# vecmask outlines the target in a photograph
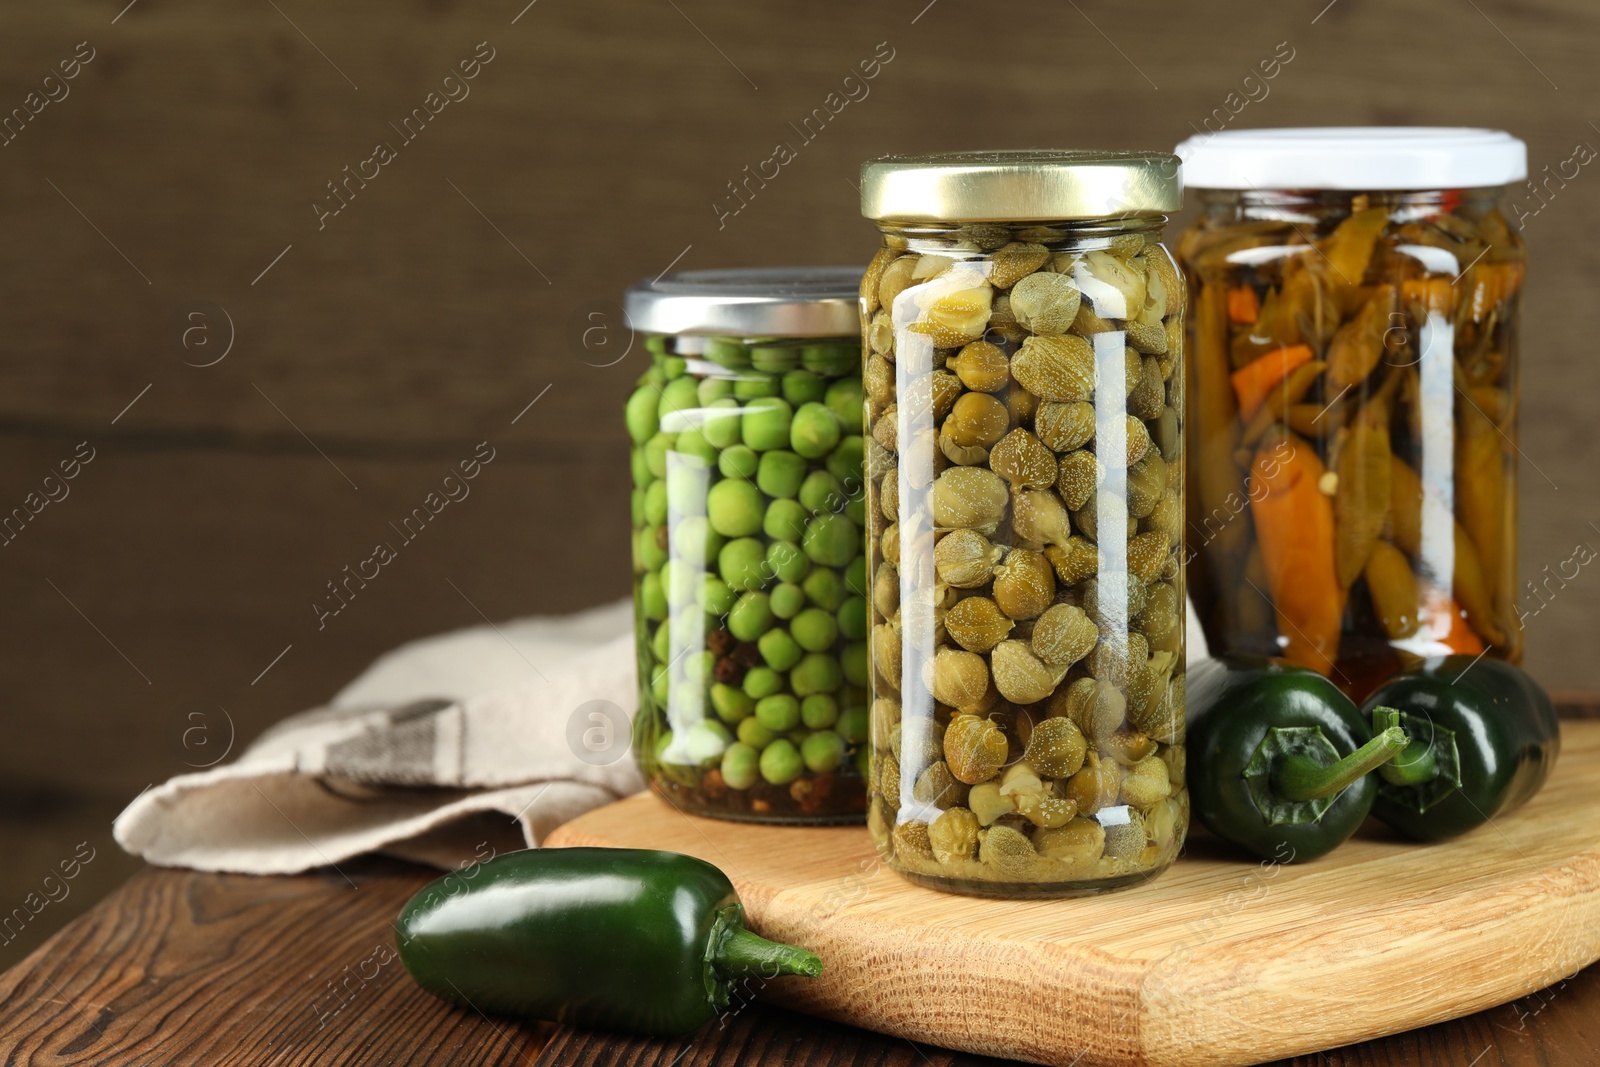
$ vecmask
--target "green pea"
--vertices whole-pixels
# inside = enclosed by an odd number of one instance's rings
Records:
[[[702,406],[709,406],[724,398],[732,399],[733,387],[733,382],[730,378],[716,377],[708,377],[700,380],[697,389],[697,395],[699,402]]]
[[[801,704],[801,718],[806,727],[813,730],[824,730],[832,727],[838,718],[838,706],[836,700],[828,694],[818,693],[805,697]]]
[[[756,719],[771,731],[782,732],[793,729],[800,724],[801,718],[800,703],[793,695],[780,693],[765,697],[757,701],[754,713]]]
[[[682,377],[687,372],[687,361],[684,357],[675,355],[666,355],[658,362],[665,379],[669,381]]]
[[[815,568],[805,579],[802,586],[810,601],[826,611],[830,612],[837,609],[845,599],[846,593],[843,581],[836,571],[823,568]]]
[[[803,611],[791,621],[789,631],[795,643],[801,648],[810,652],[821,652],[831,648],[838,636],[838,625],[831,612],[814,606]]]
[[[805,369],[797,369],[786,373],[782,380],[782,394],[787,401],[796,406],[822,400],[826,394],[826,381],[819,375]]]
[[[664,668],[660,668],[652,678],[651,687],[651,695],[657,705],[664,708],[668,705],[670,693],[671,681],[670,673]]]
[[[655,477],[649,468],[648,459],[642,447],[636,447],[631,450],[630,461],[630,472],[633,483],[637,488],[641,489],[649,484]]]
[[[828,378],[848,374],[859,375],[861,364],[860,345],[846,342],[837,342],[829,344],[806,345],[802,352],[803,366]]]
[[[771,374],[782,374],[799,363],[801,354],[799,347],[784,345],[756,345],[750,349],[752,367],[760,371]]]
[[[849,640],[863,640],[868,634],[868,616],[866,600],[860,596],[853,596],[846,599],[844,603],[837,609],[836,618],[839,634]]]
[[[737,734],[739,741],[758,750],[763,748],[774,740],[776,735],[752,715],[738,723]]]
[[[635,527],[641,527],[645,525],[644,514],[644,491],[641,486],[630,490],[630,523]]]
[[[706,487],[709,477],[708,464],[702,459],[682,454],[675,454],[671,465],[673,469],[665,480],[667,486],[669,509],[677,515],[707,515],[708,497]]]
[[[736,380],[734,394],[736,398],[747,401],[763,398],[777,398],[780,393],[780,383],[776,379],[764,376],[753,376]]]
[[[685,751],[690,761],[695,764],[705,766],[719,761],[732,740],[732,736],[725,726],[714,720],[703,720],[696,723],[686,732],[684,742]]]
[[[706,573],[702,577],[699,598],[699,602],[707,614],[720,617],[731,611],[738,598],[738,593],[719,577]]]
[[[865,527],[866,521],[865,500],[863,495],[855,495],[848,500],[843,511],[844,515],[859,527]]]
[[[716,465],[719,459],[719,449],[705,435],[701,427],[691,427],[677,435],[673,451],[699,459],[709,468]]]
[[[716,401],[703,412],[703,422],[699,430],[708,442],[718,450],[738,444],[742,419],[742,407],[738,401],[730,396]]]
[[[808,769],[814,773],[820,774],[831,773],[837,770],[845,755],[845,742],[837,733],[825,730],[813,734],[806,738],[801,747],[801,754]]]
[[[667,380],[665,375],[659,366],[653,365],[636,379],[636,385],[654,387],[659,397],[659,391],[665,387]]]
[[[723,754],[720,769],[724,781],[729,788],[741,790],[749,789],[759,778],[759,753],[757,749],[741,741],[729,745]]]
[[[835,726],[836,732],[848,743],[854,745],[866,743],[870,726],[869,710],[865,707],[851,707],[843,710]]]
[[[718,555],[718,571],[723,580],[734,590],[750,591],[762,588],[770,578],[769,569],[766,564],[766,552],[761,542],[753,538],[739,538],[725,544]]]
[[[661,393],[658,402],[658,419],[664,423],[668,421],[668,415],[693,408],[698,405],[698,382],[690,377],[684,377],[680,375],[669,381]],[[669,378],[674,377],[669,373]]]
[[[791,742],[782,738],[777,738],[762,751],[759,764],[762,777],[772,785],[786,785],[800,777],[805,769],[800,754]]]
[[[707,563],[714,559],[717,553],[725,542],[723,538],[710,529],[708,521],[704,515],[687,515],[674,521],[668,529],[667,538],[671,554],[675,558]]]
[[[705,511],[713,529],[727,537],[743,537],[757,532],[761,527],[766,505],[759,489],[750,482],[735,478],[727,478],[717,482],[705,496]]]
[[[670,657],[671,643],[671,627],[663,621],[656,629],[651,640],[651,650],[654,657],[658,662],[665,662]]]
[[[773,628],[763,633],[758,642],[758,647],[765,662],[776,671],[785,671],[795,666],[802,656],[802,649],[792,636],[786,631],[780,628]]]
[[[639,552],[641,562],[647,570],[657,570],[667,561],[668,552],[660,546],[663,541],[668,539],[662,535],[663,526],[659,525],[644,526],[640,531]]]
[[[814,562],[831,567],[844,567],[862,551],[862,542],[860,530],[847,516],[833,514],[816,515],[808,522],[802,544],[804,551]]]
[[[672,449],[677,435],[662,432],[658,432],[643,444],[643,450],[649,471],[654,478],[664,478],[666,474],[667,455]]]
[[[771,571],[781,582],[798,582],[811,570],[811,563],[797,543],[789,540],[774,540],[768,547],[767,558]]]
[[[641,577],[639,588],[639,606],[645,618],[654,621],[665,620],[669,615],[668,602],[659,573],[649,572]]]
[[[656,355],[663,356],[668,355],[668,335],[660,334],[646,334],[644,342],[646,350]]]
[[[631,394],[625,408],[625,422],[631,439],[637,444],[642,444],[655,434],[659,428],[658,404],[660,397],[656,390],[647,385],[638,388]]]
[[[850,591],[863,597],[867,595],[868,589],[866,575],[866,561],[865,556],[857,556],[847,567],[845,573],[845,585]]]
[[[753,449],[741,444],[736,444],[723,449],[718,461],[718,469],[723,476],[730,479],[750,479],[756,476],[759,466],[759,456]]]
[[[727,613],[727,628],[734,637],[743,641],[755,640],[772,626],[773,618],[767,594],[763,592],[745,592]]]
[[[757,666],[747,671],[742,686],[745,693],[757,701],[778,692],[783,688],[783,677],[769,667]]]
[[[839,655],[845,678],[852,684],[866,686],[869,681],[869,665],[866,641],[848,643]]]
[[[802,697],[817,693],[837,691],[843,681],[841,669],[838,661],[826,653],[809,653],[803,657],[790,673],[789,680],[792,691]]]
[[[672,610],[677,611],[687,604],[695,601],[699,585],[700,568],[683,560],[669,560],[661,569],[660,580]]]
[[[728,369],[740,369],[749,365],[749,351],[743,344],[734,339],[713,337],[706,340],[703,356],[709,361]]]
[[[859,376],[851,376],[830,383],[827,389],[824,402],[845,427],[860,427],[864,420],[864,389]]]
[[[840,421],[823,403],[813,401],[801,405],[794,413],[790,428],[790,445],[796,453],[809,459],[819,459],[829,454],[839,443],[841,436]]]
[[[818,470],[810,473],[803,482],[799,492],[800,503],[812,514],[835,513],[844,506],[847,496],[840,482],[829,471]]]
[[[769,504],[762,525],[762,531],[769,539],[799,542],[804,535],[810,512],[796,500],[788,499],[776,499]]]
[[[714,683],[710,690],[710,702],[721,719],[731,724],[737,724],[753,714],[756,702],[740,689],[721,683]]]
[[[704,685],[709,681],[715,662],[715,655],[708,650],[703,650],[685,657],[682,661],[682,671],[684,680],[698,688]]]
[[[770,600],[773,613],[778,619],[791,619],[805,607],[806,600],[804,591],[799,585],[785,582],[775,586],[770,595]]]
[[[807,461],[796,453],[785,450],[772,450],[762,454],[759,462],[756,483],[762,492],[773,498],[791,498],[796,496],[806,478]]]
[[[672,643],[674,648],[681,650],[699,646],[703,639],[706,628],[706,621],[703,609],[695,601],[687,604],[674,606],[671,622],[672,628]]]
[[[839,444],[828,456],[825,464],[829,472],[836,477],[849,493],[858,490],[864,485],[863,465],[864,461],[864,439],[858,435],[842,437]]]
[[[754,399],[745,406],[741,429],[744,443],[759,452],[785,447],[789,443],[792,409],[788,402],[778,397]]]

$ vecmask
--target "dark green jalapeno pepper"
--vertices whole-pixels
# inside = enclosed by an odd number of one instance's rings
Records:
[[[641,1034],[672,1035],[694,1030],[730,1006],[742,982],[751,994],[758,981],[785,975],[820,975],[822,960],[806,950],[765,940],[744,927],[744,912],[732,884],[716,867],[687,855],[643,849],[544,848],[506,854],[482,864],[468,884],[447,876],[427,885],[406,904],[397,921],[398,952],[408,972],[425,989],[455,1003],[482,1011]]]
[[[1406,836],[1428,842],[1460,835],[1518,807],[1535,794],[1547,778],[1559,750],[1559,726],[1554,706],[1542,688],[1521,669],[1501,661],[1454,656],[1429,660],[1394,677],[1368,698],[1367,709],[1385,706],[1399,709],[1401,724],[1413,738],[1406,751],[1379,771],[1374,814]]]
[[[1188,787],[1194,814],[1212,832],[1264,858],[1286,863],[1310,860],[1325,854],[1353,834],[1371,810],[1377,786],[1367,775],[1402,751],[1408,739],[1401,728],[1388,722],[1375,734],[1358,708],[1333,683],[1316,672],[1263,659],[1220,658],[1191,669],[1187,680]]]

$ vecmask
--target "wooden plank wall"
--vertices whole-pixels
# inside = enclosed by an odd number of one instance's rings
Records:
[[[0,953],[0,967],[133,867],[110,843],[108,821],[137,791],[326,696],[379,652],[413,636],[521,613],[575,609],[625,594],[626,467],[617,414],[641,358],[618,331],[604,350],[576,339],[591,313],[611,314],[620,289],[669,267],[866,261],[876,236],[857,214],[856,165],[880,152],[1028,145],[1170,146],[1206,119],[1285,41],[1295,56],[1230,125],[1441,123],[1508,127],[1528,140],[1535,169],[1600,141],[1592,48],[1600,13],[1580,0],[1221,3],[709,0],[231,0],[58,0],[0,11],[0,118],[20,106],[0,155],[0,513],[8,513],[86,442],[94,457],[0,553],[0,681],[6,730],[0,749],[0,910],[9,910],[83,839],[98,851],[73,888]],[[1522,569],[1533,575],[1600,541],[1595,422],[1599,180],[1584,171],[1526,225],[1533,258],[1525,335]],[[383,575],[320,630],[311,603],[483,440],[497,458]],[[1600,577],[1582,570],[1530,624],[1529,665],[1552,686],[1600,685],[1592,643]],[[797,157],[734,215],[727,188],[786,141]],[[797,130],[833,93],[850,101],[806,138]],[[449,102],[407,134],[396,128],[433,94]],[[367,164],[380,140],[394,148],[387,163]]]

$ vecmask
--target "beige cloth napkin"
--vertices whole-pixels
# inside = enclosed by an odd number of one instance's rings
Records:
[[[554,826],[644,787],[629,750],[629,722],[637,702],[631,607],[625,600],[573,616],[516,620],[419,640],[388,653],[336,696],[329,706],[295,715],[270,729],[230,764],[175,778],[136,797],[113,825],[118,844],[155,865],[252,873],[293,873],[380,851],[444,867],[539,842]],[[1191,607],[1188,618],[1189,663],[1204,657],[1206,646]]]
[[[644,786],[628,749],[630,720],[637,702],[630,602],[623,601],[569,617],[523,619],[451,633],[408,644],[387,654],[338,694],[329,705],[293,716],[271,728],[230,764],[175,778],[138,796],[114,823],[115,838],[124,849],[156,865],[252,873],[290,873],[339,863],[361,853],[383,851],[445,867],[495,851],[537,845],[548,831],[583,812],[639,790]]]

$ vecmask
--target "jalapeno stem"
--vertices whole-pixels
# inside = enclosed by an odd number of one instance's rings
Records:
[[[782,975],[819,976],[822,971],[822,961],[817,955],[804,949],[768,940],[742,927],[735,927],[726,931],[714,949],[711,962],[718,972],[735,979],[751,976],[770,978]]]
[[[1389,762],[1409,744],[1410,738],[1402,728],[1393,726],[1384,730],[1355,752],[1330,765],[1322,766],[1310,757],[1302,755],[1286,755],[1280,758],[1272,772],[1272,788],[1279,796],[1292,801],[1303,801],[1335,796],[1367,774]]]
[[[1410,741],[1398,756],[1381,767],[1379,772],[1384,781],[1397,786],[1410,786],[1419,785],[1432,781],[1439,773],[1438,762],[1431,743],[1420,739]]]

